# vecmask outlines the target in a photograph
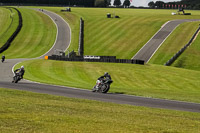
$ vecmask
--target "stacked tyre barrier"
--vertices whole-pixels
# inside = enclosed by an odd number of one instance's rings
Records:
[[[69,58],[65,56],[55,55],[51,55],[53,56],[48,56],[47,60],[48,59],[53,60],[68,61],[73,61],[88,62],[99,62],[114,63],[122,63],[137,64],[144,65],[144,61],[143,60],[139,60],[123,59],[116,59],[116,57],[114,56],[110,56],[110,59],[109,56],[99,56],[103,58],[96,59],[98,58],[96,58],[90,59],[88,58],[84,58],[80,56],[77,56],[73,58]]]
[[[83,57],[84,53],[84,22],[82,18],[80,18],[80,27],[79,40],[79,50],[78,48],[79,55]]]
[[[165,66],[169,66],[182,54],[191,44],[196,36],[200,30],[200,25],[199,27],[188,43],[180,50],[169,60],[164,64]]]
[[[17,29],[16,30],[7,41],[0,49],[0,53],[1,53],[8,49],[12,41],[13,41],[20,31],[22,27],[22,16],[19,10],[13,7],[11,8],[15,9],[18,13],[19,19],[19,23]]]

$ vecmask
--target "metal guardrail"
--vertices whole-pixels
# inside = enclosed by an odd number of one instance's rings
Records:
[[[84,21],[81,17],[80,19],[80,26],[79,39],[79,47],[78,52],[79,56],[83,57],[84,55]]]
[[[196,36],[200,30],[200,24],[197,30],[192,37],[188,43],[180,50],[169,60],[163,65],[167,66],[170,66],[182,53],[186,50],[188,46],[190,46]]]

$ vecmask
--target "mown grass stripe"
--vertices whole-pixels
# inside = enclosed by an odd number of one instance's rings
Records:
[[[53,61],[49,60],[35,60],[33,61],[28,61],[21,63],[16,67],[18,67],[23,64],[28,72],[24,77],[30,80],[54,84],[87,89],[91,89],[95,84],[96,81],[99,76],[103,75],[106,71],[110,73],[112,77],[114,82],[111,86],[110,92],[117,93],[134,94],[134,95],[150,97],[159,98],[163,98],[175,100],[179,100],[196,102],[200,103],[199,97],[200,91],[199,85],[200,77],[200,71],[194,71],[162,66],[152,65],[143,66],[139,65],[127,64],[100,63],[78,62]],[[38,74],[34,74],[36,70]],[[33,73],[34,77],[31,77]]]
[[[5,54],[7,58],[29,58],[38,57],[40,56],[49,50],[53,44],[55,40],[56,34],[56,28],[54,24],[51,19],[47,16],[39,12],[35,11],[31,9],[20,8],[19,10],[21,11],[24,21],[22,29],[18,36],[15,39],[11,45],[11,47],[6,51],[2,54]]]
[[[4,13],[3,11],[2,14],[4,16],[1,16],[2,19],[0,21],[1,28],[0,35],[0,47],[2,47],[7,41],[10,37],[16,30],[19,23],[19,19],[17,11],[12,9],[13,8],[6,9],[8,8],[1,8],[0,9],[2,9],[2,11],[4,10]],[[10,12],[11,11],[13,12]]]
[[[199,44],[200,40],[200,34],[199,34],[196,39],[191,45],[191,46],[187,48],[183,54],[174,62],[172,66],[183,68],[195,70],[200,71],[200,60],[199,62],[200,56],[200,44],[199,46],[200,42]]]
[[[199,113],[194,113],[150,108],[116,104],[87,100],[70,98],[54,96],[43,94],[32,93],[30,92],[13,90],[0,88],[0,96],[1,100],[0,105],[3,108],[0,108],[0,118],[1,132],[10,132],[14,131],[21,132],[52,132],[50,131],[59,132],[94,132],[95,129],[98,132],[107,132],[111,133],[120,132],[129,132],[133,133],[144,132],[198,132],[199,128],[200,118]]]
[[[172,57],[174,56],[174,54],[178,52],[183,46],[187,44],[193,35],[197,28],[199,22],[186,22],[177,27],[175,30],[167,39],[158,50],[155,54],[150,61],[150,63],[159,64],[163,65],[165,63]]]

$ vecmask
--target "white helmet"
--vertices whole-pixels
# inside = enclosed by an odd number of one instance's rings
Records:
[[[24,66],[21,66],[21,69],[24,69]]]

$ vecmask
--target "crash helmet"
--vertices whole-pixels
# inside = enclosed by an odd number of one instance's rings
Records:
[[[24,69],[24,66],[21,66],[21,69]]]
[[[108,75],[108,72],[105,72],[104,75]]]

